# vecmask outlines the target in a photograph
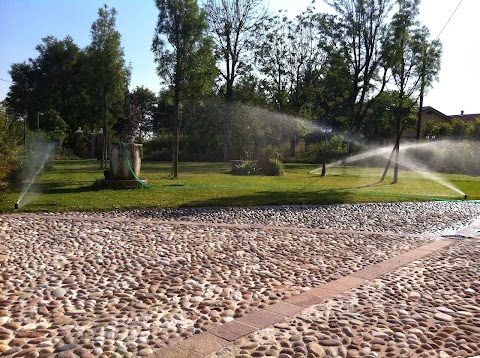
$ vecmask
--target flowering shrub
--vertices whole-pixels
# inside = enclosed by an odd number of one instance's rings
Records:
[[[141,113],[137,105],[137,101],[134,95],[128,91],[127,91],[125,95],[124,112],[124,116],[117,123],[115,127],[118,136],[121,141],[128,143],[134,142],[140,124],[141,118]]]

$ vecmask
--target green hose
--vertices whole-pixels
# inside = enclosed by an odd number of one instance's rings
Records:
[[[141,184],[143,188],[157,189],[147,184],[138,178],[135,173],[131,165],[128,154],[126,146],[124,142],[122,142],[122,144],[124,151],[125,157],[127,161],[128,167],[132,175],[137,182]]]

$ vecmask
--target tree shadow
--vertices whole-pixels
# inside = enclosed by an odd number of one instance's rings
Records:
[[[339,204],[351,202],[351,194],[347,190],[338,189],[334,190],[324,190],[294,191],[266,191],[251,193],[253,194],[224,196],[217,198],[212,198],[204,200],[196,200],[188,202],[181,206],[190,207],[229,207],[233,206],[246,207],[252,206],[307,205],[324,205]]]
[[[28,191],[32,193],[43,194],[60,194],[81,193],[92,192],[97,191],[103,189],[99,182],[95,181],[94,182],[90,181],[76,181],[75,185],[67,186],[65,182],[50,182],[34,183]],[[89,183],[89,185],[82,186],[78,186],[78,183]]]

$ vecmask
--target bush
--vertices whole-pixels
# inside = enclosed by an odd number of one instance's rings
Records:
[[[235,165],[234,169],[231,174],[238,175],[246,176],[249,175],[259,175],[261,174],[257,166],[257,163],[253,161],[245,161],[245,162]]]
[[[250,175],[280,176],[284,174],[284,168],[283,164],[280,160],[271,158],[265,160],[263,165],[258,161],[245,161],[241,163],[235,165],[232,170],[232,174],[237,175],[241,175],[245,176]]]
[[[9,183],[20,182],[20,176],[24,166],[23,163],[24,163],[22,155],[23,146],[21,145],[23,134],[23,127],[22,123],[12,116],[8,116],[3,108],[0,108],[0,189],[3,189],[7,187]]]
[[[314,164],[316,163],[333,162],[340,159],[348,154],[348,145],[346,144],[341,136],[332,136],[326,143],[322,140],[311,144],[306,145],[303,151],[299,151],[296,155],[295,161],[298,162],[310,163]]]
[[[283,164],[280,160],[276,159],[269,159],[267,165],[261,169],[262,174],[268,176],[280,176],[284,174],[284,168]]]
[[[164,132],[162,133],[158,133],[153,139],[149,140],[144,143],[144,160],[168,161],[172,161],[172,150],[174,139],[172,135],[168,133]]]

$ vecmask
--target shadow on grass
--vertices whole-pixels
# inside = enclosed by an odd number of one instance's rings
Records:
[[[80,193],[84,193],[97,191],[102,189],[100,183],[89,181],[81,182],[77,181],[77,182],[71,184],[71,186],[66,186],[64,182],[54,182],[50,182],[34,183],[29,190],[29,192],[40,194],[59,194]],[[84,183],[89,185],[82,186],[78,186],[79,183]]]
[[[346,190],[324,190],[322,191],[265,191],[244,195],[234,195],[208,199],[204,200],[198,200],[187,202],[181,206],[188,207],[219,207],[242,206],[259,206],[298,205],[322,205],[339,204],[351,202],[351,194]]]
[[[179,173],[198,174],[206,174],[217,173],[219,174],[230,173],[231,167],[229,163],[217,162],[179,162]],[[147,173],[159,173],[171,174],[172,166],[171,162],[165,162],[143,161],[142,164],[142,172]]]

